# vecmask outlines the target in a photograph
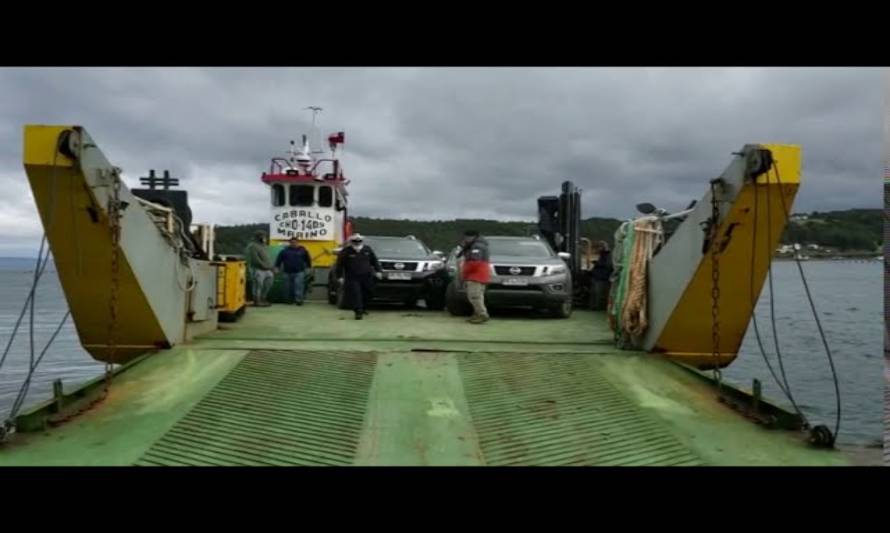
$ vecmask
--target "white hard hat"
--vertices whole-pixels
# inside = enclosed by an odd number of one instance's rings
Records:
[[[350,236],[349,239],[350,242],[360,241],[364,240],[362,235],[357,233]]]

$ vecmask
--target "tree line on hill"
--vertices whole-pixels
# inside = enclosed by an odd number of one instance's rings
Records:
[[[883,215],[881,209],[851,209],[846,211],[816,212],[808,214],[796,214],[787,225],[782,238],[782,243],[816,244],[841,250],[875,251],[882,245],[883,231]],[[367,235],[394,236],[414,235],[432,249],[448,252],[459,242],[465,229],[474,229],[485,235],[523,236],[536,234],[537,230],[536,223],[531,221],[502,221],[479,219],[436,220],[426,221],[361,217],[353,217],[354,231]],[[256,223],[241,225],[216,227],[216,252],[223,254],[241,254],[256,230],[268,231],[268,224]],[[595,241],[603,240],[611,245],[615,231],[623,221],[617,219],[592,217],[581,222],[582,236]]]

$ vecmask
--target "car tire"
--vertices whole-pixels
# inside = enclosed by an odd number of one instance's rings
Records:
[[[562,303],[557,305],[551,306],[549,309],[550,315],[555,318],[566,319],[570,317],[572,313],[573,309],[572,301],[569,299]]]
[[[456,289],[455,283],[451,282],[446,290],[445,299],[446,306],[450,314],[454,316],[470,316],[473,312],[472,307],[466,297],[459,294]]]
[[[429,310],[440,311],[444,309],[446,305],[444,292],[440,290],[432,291],[425,299],[426,308]]]

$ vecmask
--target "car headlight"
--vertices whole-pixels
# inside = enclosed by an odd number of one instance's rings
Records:
[[[548,275],[553,275],[562,274],[566,272],[567,272],[567,270],[566,266],[562,265],[557,265],[559,266],[551,266],[547,272]]]
[[[426,263],[425,262],[424,271],[436,271],[444,268],[444,262],[440,261],[431,261]]]

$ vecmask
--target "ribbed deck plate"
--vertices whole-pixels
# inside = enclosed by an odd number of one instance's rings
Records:
[[[374,354],[298,351],[252,351],[181,420],[146,452],[137,465],[347,465],[353,462],[361,431],[376,358]]]
[[[518,354],[468,354],[460,356],[460,367],[471,416],[478,435],[486,465],[699,465],[701,461],[656,420],[630,401],[601,375],[595,357],[558,354],[540,355]]]

